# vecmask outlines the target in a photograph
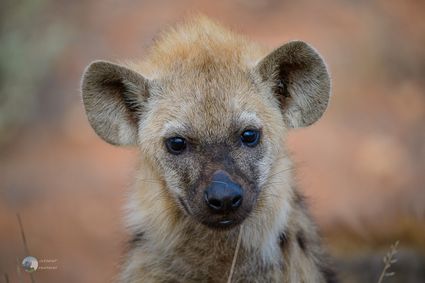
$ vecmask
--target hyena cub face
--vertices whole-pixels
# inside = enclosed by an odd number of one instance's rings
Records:
[[[273,105],[261,99],[261,95],[257,90],[250,73],[233,67],[230,73],[223,67],[218,74],[219,78],[209,79],[202,73],[196,73],[193,79],[174,78],[171,82],[159,81],[161,97],[155,101],[150,113],[151,119],[147,116],[141,132],[152,134],[140,136],[140,147],[151,153],[165,181],[177,204],[189,215],[212,228],[227,228],[238,224],[246,218],[255,205],[261,186],[261,180],[265,180],[272,154],[272,130],[264,121],[268,117],[263,117],[261,109],[277,114],[280,119],[278,108],[273,109]],[[151,150],[146,148],[155,145]]]
[[[85,72],[82,84],[83,100],[90,123],[99,136],[109,143],[120,145],[137,145],[146,159],[162,180],[168,193],[174,198],[174,204],[188,215],[212,228],[229,228],[241,223],[255,207],[258,199],[271,174],[269,173],[278,158],[282,141],[288,128],[310,125],[322,115],[328,103],[330,83],[328,74],[322,59],[313,49],[303,42],[291,42],[282,46],[263,58],[251,58],[244,61],[250,54],[243,54],[244,48],[237,49],[221,58],[224,53],[217,44],[213,47],[192,43],[187,46],[189,52],[180,51],[175,54],[184,54],[181,58],[177,56],[162,62],[169,67],[157,66],[156,77],[146,78],[138,72],[122,66],[102,61],[92,63]]]

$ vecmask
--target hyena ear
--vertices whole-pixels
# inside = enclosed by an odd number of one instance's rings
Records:
[[[136,144],[137,140],[138,123],[142,109],[148,98],[148,80],[138,73],[122,66],[103,61],[94,61],[86,69],[82,78],[82,84],[81,88],[83,101],[88,119],[92,127],[99,136],[107,142],[116,145],[132,145]]]
[[[272,89],[280,104],[284,118],[288,125],[293,128],[309,126],[319,119],[327,108],[330,94],[330,78],[325,63],[318,53],[306,43],[299,41],[294,41],[283,45],[275,50],[259,62],[256,68],[260,75],[263,81],[267,83]]]

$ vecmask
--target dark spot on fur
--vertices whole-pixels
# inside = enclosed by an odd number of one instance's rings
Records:
[[[281,249],[285,249],[286,248],[288,244],[289,238],[287,234],[288,233],[282,232],[279,236],[279,244],[281,248]]]
[[[304,252],[306,252],[306,241],[305,236],[303,232],[304,231],[298,231],[297,235],[296,236],[297,242],[299,246],[303,251]]]
[[[191,214],[186,204],[182,198],[180,196],[178,199],[181,205],[184,209],[188,215],[192,215]]]
[[[301,193],[296,190],[295,191],[295,195],[294,200],[296,204],[302,207],[306,206],[305,205],[305,198]]]
[[[326,283],[338,283],[339,281],[337,277],[335,272],[328,266],[322,266],[321,265],[320,270],[324,278]]]
[[[130,247],[133,248],[141,244],[144,240],[144,232],[138,232],[140,233],[136,233],[129,242]]]
[[[290,94],[287,88],[287,86],[285,82],[281,79],[279,79],[276,84],[274,88],[274,92],[276,95],[279,101],[281,107],[284,108],[287,104],[287,100],[290,96]]]

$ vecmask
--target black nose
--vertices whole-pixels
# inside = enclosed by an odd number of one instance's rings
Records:
[[[239,184],[233,182],[230,178],[225,172],[220,170],[214,173],[210,184],[205,191],[204,195],[206,203],[214,212],[219,213],[226,213],[236,209],[241,205],[243,197],[243,193],[242,189]]]

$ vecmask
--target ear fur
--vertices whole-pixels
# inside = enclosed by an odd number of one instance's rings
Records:
[[[311,125],[315,122],[322,116],[326,109],[329,101],[330,93],[330,78],[325,63],[321,57],[314,49],[304,42],[298,41],[294,41],[283,45],[272,52],[258,63],[256,69],[259,73],[263,81],[270,85],[274,94],[278,100],[286,123],[291,127],[303,127]]]
[[[83,101],[88,119],[95,132],[103,139],[109,143],[116,145],[134,145],[137,141],[137,129],[141,111],[148,97],[148,80],[138,73],[127,68],[119,65],[104,61],[94,61],[86,69],[83,76],[81,88]]]

